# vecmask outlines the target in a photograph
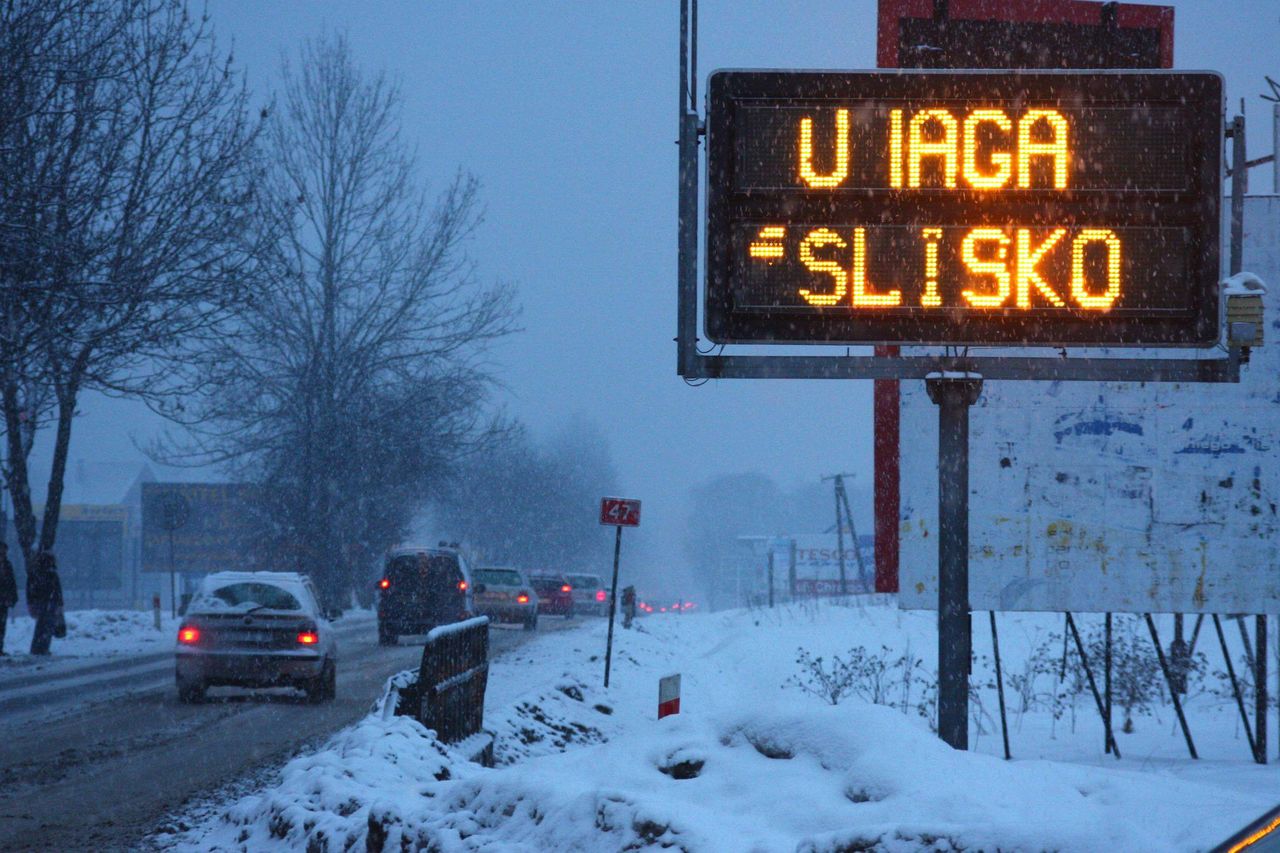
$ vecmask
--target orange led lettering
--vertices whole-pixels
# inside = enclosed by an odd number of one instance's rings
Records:
[[[809,233],[800,244],[800,257],[802,262],[809,271],[831,275],[833,282],[833,293],[814,293],[807,289],[799,289],[799,293],[809,304],[819,306],[831,306],[843,299],[848,290],[848,275],[837,261],[816,258],[813,254],[813,248],[829,245],[845,248],[847,244],[834,232],[824,227]]]
[[[847,109],[837,109],[836,115],[835,165],[834,171],[827,175],[821,175],[815,172],[813,166],[813,122],[810,117],[801,118],[799,138],[801,178],[811,187],[822,188],[836,188],[847,178],[849,162],[849,113]]]
[[[909,187],[920,187],[921,160],[926,157],[941,157],[943,161],[944,187],[955,188],[958,168],[957,155],[958,127],[955,118],[946,109],[928,109],[912,115],[909,127],[908,183]],[[935,141],[925,141],[923,131],[924,125],[934,121],[941,125],[944,131],[942,139]]]
[[[1121,293],[1121,242],[1112,230],[1091,228],[1082,230],[1072,244],[1071,288],[1072,296],[1081,307],[1092,310],[1106,311],[1110,309]],[[1107,254],[1107,288],[1104,294],[1089,293],[1085,277],[1085,248],[1091,242],[1102,242],[1106,244]]]
[[[921,305],[928,307],[936,307],[941,305],[941,297],[938,290],[938,245],[942,235],[942,228],[924,228],[921,235],[925,241],[925,291],[921,299]]]
[[[974,229],[967,234],[962,242],[961,251],[962,260],[969,269],[978,275],[993,277],[996,284],[996,293],[978,293],[967,289],[962,292],[963,297],[974,307],[983,308],[1000,308],[1007,300],[1010,294],[1010,274],[1007,263],[1009,239],[1002,229],[985,227]],[[994,243],[997,247],[994,253],[996,260],[984,260],[978,257],[977,247],[978,243]]]
[[[1053,162],[1053,188],[1065,189],[1067,185],[1068,159],[1068,125],[1066,119],[1056,110],[1032,109],[1020,118],[1018,128],[1018,187],[1031,188],[1031,158],[1036,157],[1051,157]],[[1052,131],[1051,140],[1044,142],[1032,141],[1032,130],[1038,122],[1044,122]]]
[[[1065,307],[1065,303],[1062,299],[1037,272],[1037,265],[1044,255],[1048,253],[1066,233],[1066,229],[1057,227],[1033,252],[1030,242],[1030,229],[1019,228],[1016,232],[1017,257],[1016,262],[1016,300],[1018,308],[1031,308],[1031,293],[1032,287],[1045,299],[1057,307]]]
[[[881,294],[869,293],[866,277],[866,229],[862,227],[854,228],[853,274],[853,295],[852,300],[854,307],[884,307],[901,305],[901,294],[899,290],[892,290]]]
[[[784,248],[782,242],[785,235],[785,228],[781,226],[767,226],[760,229],[757,240],[751,243],[748,248],[749,256],[756,259],[764,259],[768,260],[781,259],[784,255]]]
[[[890,186],[899,189],[902,185],[902,151],[903,129],[903,109],[891,109],[890,114],[889,162],[889,172]]]
[[[1012,155],[1005,151],[993,151],[990,156],[990,163],[995,171],[989,172],[980,171],[977,160],[978,126],[987,122],[994,125],[1007,134],[1012,131],[1012,122],[1002,110],[992,109],[979,109],[969,114],[964,121],[963,130],[963,150],[962,167],[966,182],[977,189],[987,190],[1003,188],[1009,181],[1012,174]]]

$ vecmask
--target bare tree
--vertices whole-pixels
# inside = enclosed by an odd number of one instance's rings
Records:
[[[206,19],[192,19],[183,0],[13,0],[0,7],[0,51],[18,63],[17,74],[7,68],[0,114],[0,280],[3,291],[0,395],[6,436],[4,470],[24,559],[54,546],[72,426],[80,393],[88,389],[138,396],[161,408],[182,390],[169,380],[171,360],[196,347],[216,330],[243,296],[242,281],[254,255],[243,244],[253,181],[255,124],[247,109],[247,93],[214,43]],[[43,517],[37,526],[27,463],[34,434],[48,423],[54,426],[53,458]]]
[[[437,519],[444,533],[462,539],[485,562],[510,564],[533,570],[598,570],[609,563],[613,540],[602,535],[598,519],[599,498],[615,492],[618,479],[604,432],[581,418],[571,420],[544,442],[535,442],[522,430],[502,444],[470,458],[437,497]]]
[[[225,462],[243,478],[259,484],[269,513],[264,539],[270,559],[312,573],[329,603],[337,603],[372,557],[400,536],[430,493],[431,483],[491,433],[485,404],[492,381],[483,360],[487,343],[511,331],[515,311],[509,287],[480,285],[464,246],[481,220],[476,179],[458,173],[433,201],[418,187],[416,160],[399,137],[401,99],[397,87],[381,75],[365,76],[355,65],[344,37],[331,35],[305,44],[297,68],[284,67],[282,104],[266,135],[270,168],[258,214],[263,241],[254,298],[239,315],[237,333],[224,339],[199,366],[206,391],[185,419],[197,437],[188,460]]]

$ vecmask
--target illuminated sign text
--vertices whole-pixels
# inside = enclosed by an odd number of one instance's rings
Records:
[[[720,72],[710,84],[707,332],[720,342],[1083,344],[1207,344],[1216,341],[1221,80],[1217,75],[1161,72],[912,72],[888,73]]]

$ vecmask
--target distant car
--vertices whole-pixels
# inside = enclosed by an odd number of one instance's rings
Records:
[[[568,574],[567,579],[572,588],[572,594],[576,612],[589,613],[602,616],[607,616],[609,611],[608,590],[600,577],[595,575],[581,574]]]
[[[322,614],[314,588],[306,575],[289,572],[222,572],[207,576],[189,604],[178,631],[175,674],[179,700],[185,703],[199,702],[211,686],[270,687],[284,686],[302,689],[312,703],[334,699],[336,692],[337,644],[333,629]]]
[[[572,587],[567,578],[559,574],[543,574],[530,575],[530,581],[538,596],[538,613],[550,615],[562,615],[567,619],[573,617],[575,611]]]
[[[384,572],[378,583],[377,619],[379,644],[395,645],[401,635],[426,633],[437,626],[463,620],[475,615],[470,569],[462,555],[454,548],[401,547],[391,550],[386,557]]]
[[[474,569],[473,576],[475,581],[474,598],[475,608],[479,614],[488,616],[493,622],[515,622],[523,625],[526,630],[534,630],[537,626],[539,595],[519,570],[509,567],[489,567]]]

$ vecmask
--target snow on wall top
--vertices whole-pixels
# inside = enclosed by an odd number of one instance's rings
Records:
[[[1280,493],[1280,285],[1280,196],[1246,199],[1244,267],[1269,284],[1264,300],[1268,345],[1254,351],[1238,385],[988,381],[970,415],[970,604],[974,610],[1034,610],[1096,612],[1280,612],[1280,564],[1277,560]],[[928,399],[922,382],[903,382],[901,397],[900,607],[933,610],[937,605],[937,408]]]

